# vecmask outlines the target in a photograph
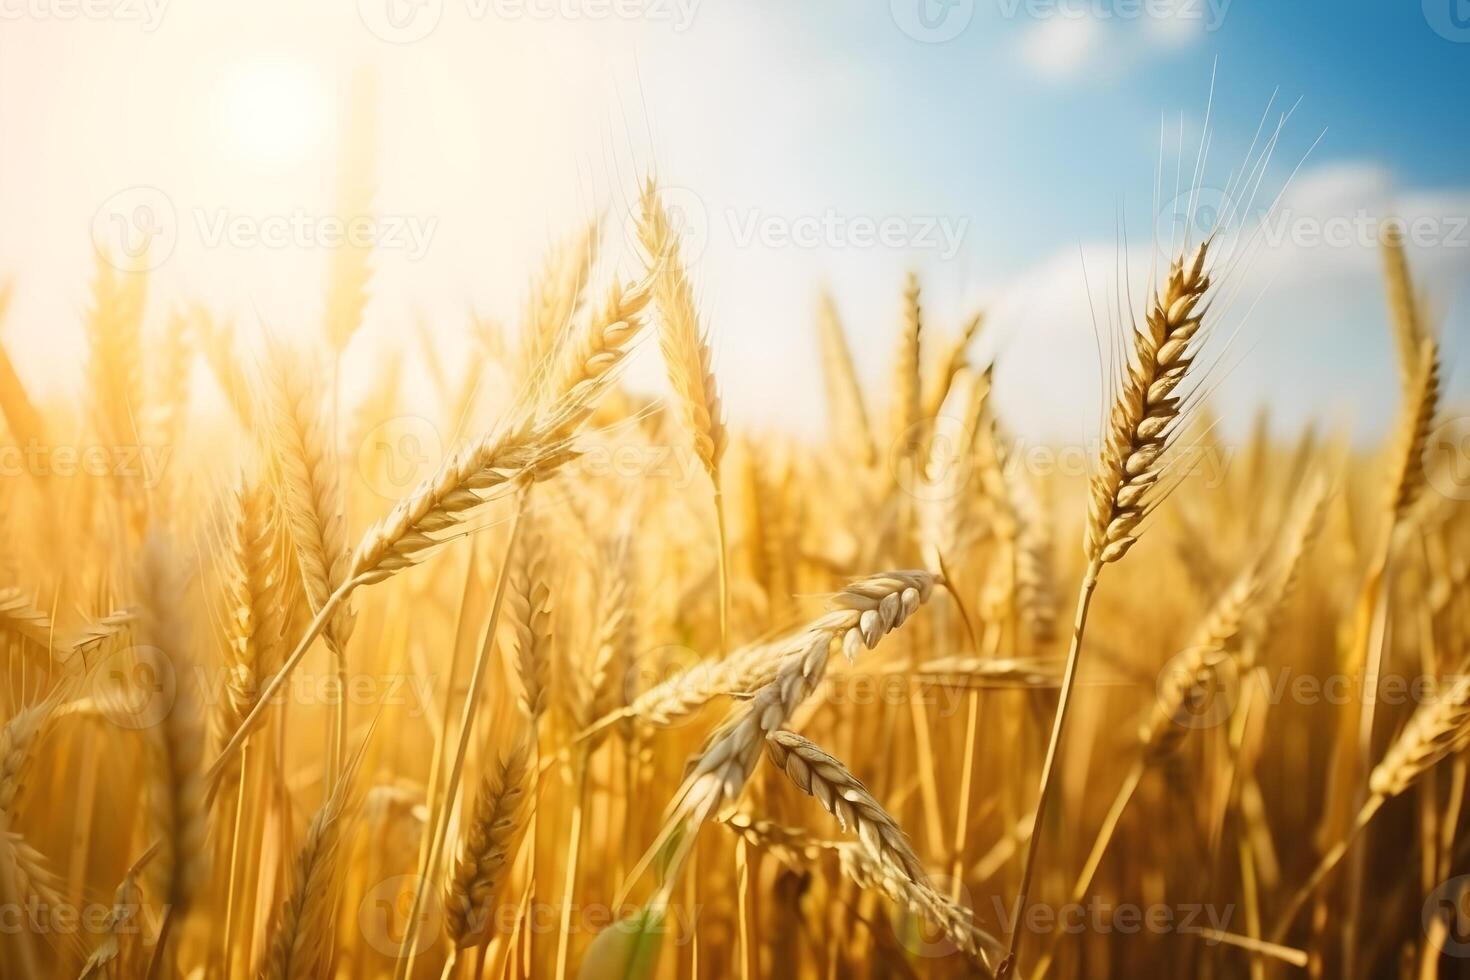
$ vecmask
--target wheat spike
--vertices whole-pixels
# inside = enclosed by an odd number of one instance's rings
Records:
[[[321,611],[332,594],[346,582],[351,558],[347,545],[343,498],[339,482],[337,460],[322,415],[319,391],[309,380],[304,366],[283,347],[274,348],[266,379],[271,436],[266,450],[273,462],[305,591],[313,612]],[[345,602],[334,611],[323,631],[329,645],[342,656],[356,620]]]
[[[696,311],[692,287],[680,259],[679,232],[660,203],[656,184],[651,178],[645,185],[641,201],[640,241],[646,254],[653,279],[653,296],[659,312],[659,340],[671,385],[676,393],[679,411],[698,457],[712,480],[716,480],[727,441],[720,396],[711,365],[712,352]]]
[[[860,382],[857,376],[845,332],[834,301],[830,294],[823,292],[817,317],[828,408],[828,421],[834,437],[847,451],[853,461],[860,466],[870,469],[876,462],[876,451]]]
[[[307,980],[323,975],[332,947],[331,941],[337,895],[344,872],[342,853],[347,836],[348,818],[356,800],[355,781],[365,743],[348,762],[331,793],[314,816],[295,859],[289,892],[273,922],[262,976],[264,980]]]
[[[458,853],[446,883],[444,901],[446,934],[455,948],[465,948],[483,940],[491,926],[497,898],[509,879],[509,866],[524,827],[531,739],[522,736],[508,752],[491,764],[481,782]]]
[[[1206,309],[1200,303],[1211,282],[1204,268],[1209,242],[1202,243],[1191,259],[1173,261],[1165,287],[1156,296],[1148,312],[1143,329],[1133,331],[1133,358],[1128,367],[1128,376],[1113,406],[1100,465],[1091,479],[1086,552],[1089,561],[1106,563],[1121,560],[1136,540],[1138,525],[1146,514],[1162,470],[1162,456],[1173,438],[1181,397],[1176,391],[1189,369]]]

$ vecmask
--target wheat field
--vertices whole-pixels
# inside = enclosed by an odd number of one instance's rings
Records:
[[[1217,430],[1208,357],[1226,263],[1214,238],[1177,247],[1112,332],[1107,415],[1083,474],[1039,473],[990,397],[995,360],[975,354],[986,317],[932,323],[918,276],[894,298],[888,384],[861,383],[835,296],[814,317],[829,417],[820,440],[753,430],[724,411],[717,360],[677,225],[652,179],[633,189],[637,260],[606,261],[604,222],[577,227],[536,268],[517,323],[469,325],[470,357],[449,358],[421,335],[434,397],[415,396],[390,356],[347,385],[341,357],[357,336],[374,271],[366,249],[333,255],[321,321],[286,339],[198,306],[161,310],[138,263],[102,253],[91,273],[84,380],[65,403],[37,399],[6,357],[0,358],[4,446],[24,466],[1,482],[0,976],[146,978],[1244,977],[1463,976],[1470,835],[1464,831],[1469,717],[1466,510],[1427,449],[1446,418],[1436,333],[1398,237],[1381,243],[1397,365],[1380,380],[1400,404],[1391,437],[1369,451],[1320,432],[1281,433],[1264,416],[1238,447]],[[640,345],[667,369],[667,392],[638,391],[622,370]],[[421,460],[418,424],[443,437],[443,456]],[[399,454],[421,463],[422,479],[404,486]]]

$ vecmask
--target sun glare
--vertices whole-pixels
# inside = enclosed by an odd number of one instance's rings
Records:
[[[275,61],[267,61],[244,66],[230,78],[225,97],[224,120],[228,142],[233,150],[257,161],[272,164],[290,163],[306,156],[320,143],[325,123],[324,96],[318,79],[303,66]]]

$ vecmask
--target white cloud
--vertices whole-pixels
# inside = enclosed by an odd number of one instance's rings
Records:
[[[1020,53],[1022,60],[1040,75],[1051,80],[1062,81],[1075,77],[1086,67],[1104,32],[1102,25],[1092,17],[1056,17],[1048,18],[1030,30],[1021,42]]]

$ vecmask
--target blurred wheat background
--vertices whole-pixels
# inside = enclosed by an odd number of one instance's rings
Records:
[[[320,117],[300,103],[326,94],[276,66],[237,79],[233,163],[300,153],[325,206],[194,206],[208,183],[129,184],[64,226],[92,263],[71,268],[79,346],[55,318],[60,295],[10,228],[0,318],[0,978],[462,978],[1455,977],[1470,963],[1470,646],[1470,428],[1450,381],[1464,260],[1450,197],[1368,215],[1349,243],[1373,261],[1372,346],[1348,329],[1333,342],[1334,284],[1300,274],[1308,212],[1294,210],[1317,139],[1291,145],[1296,106],[1272,96],[1236,159],[1211,151],[1216,92],[1206,71],[1202,121],[1165,122],[1135,160],[1148,196],[1144,247],[1126,238],[1138,215],[1115,210],[1116,245],[972,303],[943,263],[899,261],[850,292],[810,281],[796,310],[781,281],[723,275],[707,202],[660,155],[698,129],[639,134],[647,104],[613,126],[606,158],[578,163],[565,190],[528,172],[557,137],[520,124],[515,226],[559,216],[542,252],[496,245],[493,305],[453,281],[407,277],[432,294],[389,313],[403,266],[445,246],[434,209],[394,208],[394,96],[382,70],[349,71]],[[950,211],[875,208],[834,223],[801,209],[726,218],[728,238],[815,235],[816,249],[864,248],[862,278],[891,252],[858,241],[896,235],[899,257],[1009,237]],[[408,45],[413,24],[362,9],[370,35]],[[1305,361],[1259,330],[1301,328]],[[437,211],[502,199],[454,187]],[[561,105],[561,90],[523,95],[529,117]],[[781,328],[737,314],[771,309]]]

